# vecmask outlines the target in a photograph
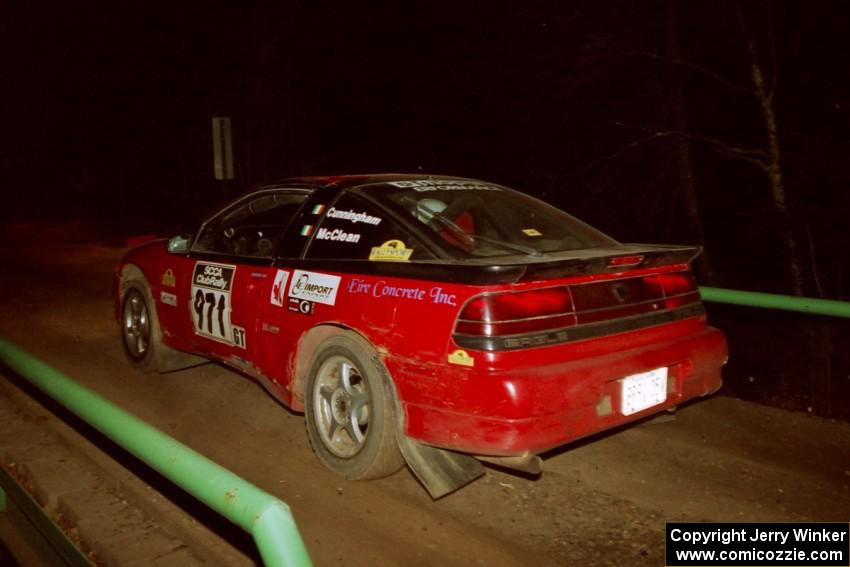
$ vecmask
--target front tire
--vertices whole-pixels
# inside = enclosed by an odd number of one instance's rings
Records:
[[[349,480],[382,478],[399,470],[405,464],[396,441],[393,391],[388,374],[375,349],[356,333],[345,331],[330,337],[319,345],[308,370],[306,398],[306,426],[313,450],[324,466]]]
[[[122,342],[125,354],[130,364],[134,367],[147,372],[154,372],[159,370],[158,359],[158,351],[163,347],[157,321],[156,315],[150,299],[150,293],[146,284],[138,281],[132,281],[125,284],[122,303],[121,317],[122,333]]]
[[[130,365],[145,372],[168,372],[202,364],[208,361],[198,356],[173,349],[166,345],[163,341],[156,310],[147,281],[143,279],[132,279],[122,283],[121,328],[123,350]]]

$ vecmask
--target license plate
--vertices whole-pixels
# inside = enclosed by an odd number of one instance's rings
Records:
[[[628,376],[619,380],[620,384],[621,414],[630,415],[659,404],[666,400],[667,390],[667,380],[668,368],[664,367]]]

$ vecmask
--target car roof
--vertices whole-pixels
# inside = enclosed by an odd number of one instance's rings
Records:
[[[266,184],[255,189],[265,189],[289,185],[307,185],[317,187],[334,187],[342,189],[366,185],[388,183],[398,181],[431,180],[476,181],[472,179],[454,176],[438,175],[390,173],[382,174],[363,174],[328,176],[308,176],[288,178],[270,184]]]

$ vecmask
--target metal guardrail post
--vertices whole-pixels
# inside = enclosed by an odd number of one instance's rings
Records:
[[[5,513],[9,515],[9,520],[25,533],[38,538],[39,543],[47,544],[40,551],[44,553],[45,564],[60,564],[66,567],[92,567],[93,563],[84,552],[71,541],[68,536],[44,510],[34,498],[18,482],[6,469],[0,467],[0,499],[5,498],[6,502],[0,502],[0,513]],[[28,536],[22,536],[25,541]]]
[[[223,516],[252,535],[265,565],[272,566],[299,567],[312,565],[288,505],[127,412],[94,392],[78,384],[57,370],[8,342],[0,338],[0,361],[158,472]]]
[[[782,310],[840,317],[850,318],[850,302],[800,297],[711,287],[699,287],[703,301]]]

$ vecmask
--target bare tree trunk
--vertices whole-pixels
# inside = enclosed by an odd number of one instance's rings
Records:
[[[794,295],[803,295],[804,289],[803,260],[788,219],[787,198],[781,164],[781,155],[777,121],[773,106],[777,71],[775,61],[772,71],[772,81],[770,87],[766,86],[754,39],[748,28],[745,18],[739,4],[735,3],[734,6],[743,37],[746,43],[750,61],[751,79],[755,88],[754,94],[759,105],[767,136],[768,145],[767,160],[761,165],[769,179],[774,209],[779,213],[781,225],[780,232],[788,258],[791,280],[791,285]],[[774,38],[771,33],[770,41],[773,47]]]
[[[691,156],[690,140],[683,136],[674,136],[672,140],[677,167],[678,187],[682,192],[691,235],[701,244],[705,243],[705,233],[700,213],[699,201]],[[667,78],[673,131],[688,132],[688,120],[684,102],[683,89],[679,69],[674,66],[668,66]],[[681,59],[680,55],[678,31],[678,11],[679,3],[675,0],[667,0],[667,47],[670,60],[677,61]],[[705,284],[715,285],[716,279],[709,251],[706,247],[696,263]]]

